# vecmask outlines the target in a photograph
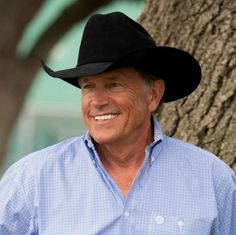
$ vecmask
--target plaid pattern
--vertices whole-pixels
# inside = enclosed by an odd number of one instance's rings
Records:
[[[204,150],[178,140],[163,135],[157,121],[155,121],[155,141],[146,148],[146,157],[133,184],[128,197],[124,198],[120,190],[104,169],[88,134],[68,140],[45,149],[28,155],[10,167],[0,182],[0,235],[56,235],[92,235],[96,234],[107,235],[221,235],[236,235],[236,177],[232,170],[224,163],[212,154]]]

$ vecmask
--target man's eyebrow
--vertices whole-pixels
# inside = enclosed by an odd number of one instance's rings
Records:
[[[87,77],[83,77],[79,79],[78,78],[78,82],[79,84],[83,82],[83,83],[86,82],[84,83],[88,82],[89,79]]]
[[[114,76],[116,75],[112,75],[107,78],[108,81],[112,81],[112,82],[117,80],[118,81],[122,79],[119,77]]]

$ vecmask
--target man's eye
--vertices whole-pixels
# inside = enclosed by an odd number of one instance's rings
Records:
[[[83,90],[88,90],[93,88],[93,85],[91,84],[84,84],[86,85],[82,85],[81,88]]]
[[[118,87],[120,85],[117,83],[111,83],[111,87]]]
[[[108,85],[112,88],[118,88],[123,86],[119,83],[111,83]]]

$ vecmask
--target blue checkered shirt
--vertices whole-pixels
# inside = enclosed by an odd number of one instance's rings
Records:
[[[212,154],[206,151],[181,141],[163,135],[158,122],[154,120],[154,142],[146,147],[146,157],[133,183],[127,198],[125,198],[117,185],[107,173],[100,161],[99,157],[88,133],[83,136],[73,138],[29,155],[25,157],[10,167],[2,179],[0,185],[0,235],[107,235],[221,235],[236,235],[236,180],[234,172],[224,163]]]

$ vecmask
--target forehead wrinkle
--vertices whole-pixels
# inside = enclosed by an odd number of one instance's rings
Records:
[[[102,79],[103,81],[108,82],[120,81],[121,82],[127,83],[131,78],[130,76],[137,76],[141,77],[140,73],[134,68],[132,67],[125,67],[129,69],[127,71],[123,68],[115,70],[113,70],[101,73],[96,75],[86,76],[79,79],[79,84],[82,82],[88,83],[86,82],[91,82],[90,79],[95,79],[94,81]]]
[[[116,74],[100,74],[99,76],[99,74],[95,76],[90,76],[81,78],[79,81],[79,83],[84,82],[82,83],[87,83],[91,81],[91,79],[99,80],[108,81],[106,82],[122,81],[120,80],[124,81],[126,80],[124,75],[120,76],[118,76],[122,74],[120,72],[119,75],[116,76]]]

